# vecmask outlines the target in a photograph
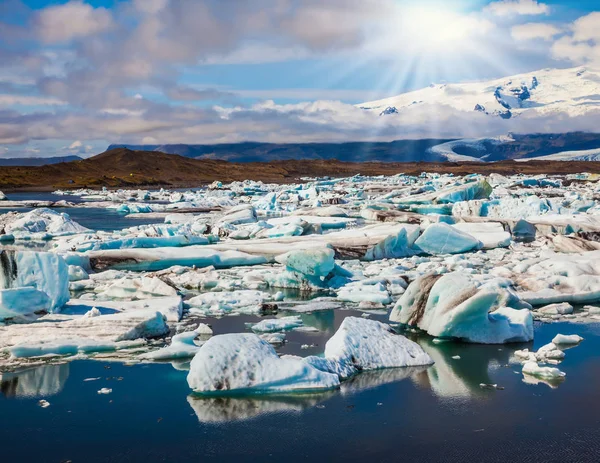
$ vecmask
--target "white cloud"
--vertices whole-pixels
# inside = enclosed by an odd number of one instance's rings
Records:
[[[600,66],[600,26],[600,12],[593,12],[574,21],[569,27],[570,33],[562,37],[555,41],[551,49],[552,54],[555,58],[568,60],[577,64],[591,64],[596,66]]]
[[[31,106],[44,106],[63,105],[67,103],[56,98],[35,96],[20,95],[0,94],[0,106],[12,106],[16,105]]]
[[[67,42],[73,39],[89,36],[105,31],[113,26],[113,19],[111,13],[105,8],[94,8],[90,5],[77,0],[73,0],[65,4],[48,7],[40,11],[36,18],[35,25],[35,29],[44,43],[56,43]]]
[[[67,148],[70,150],[76,150],[80,149],[83,145],[81,141],[77,140],[76,140]]]
[[[529,15],[537,15],[548,14],[550,13],[550,9],[549,5],[533,0],[500,0],[489,4],[485,10],[497,16]]]
[[[561,34],[562,30],[554,25],[543,23],[528,23],[515,26],[511,29],[511,34],[514,39],[520,41],[525,41],[539,39],[548,41],[553,39],[557,35]]]

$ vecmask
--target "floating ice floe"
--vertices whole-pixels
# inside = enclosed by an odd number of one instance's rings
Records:
[[[529,361],[524,364],[522,370],[524,374],[547,380],[558,380],[563,379],[566,375],[565,373],[554,367],[548,367],[540,366],[537,362]]]
[[[156,312],[152,315],[147,314],[125,313],[106,315],[101,315],[94,313],[89,316],[80,316],[48,315],[28,324],[18,325],[0,326],[0,351],[8,352],[13,358],[21,358],[38,357],[52,355],[56,356],[73,355],[80,353],[85,354],[116,350],[144,344],[144,339],[165,336],[170,331],[161,312]]]
[[[287,317],[263,320],[260,322],[251,326],[252,331],[256,333],[271,333],[281,331],[286,331],[301,327],[303,324],[301,317],[297,316],[291,316]]]
[[[552,343],[556,345],[573,345],[578,344],[585,339],[580,336],[575,334],[571,335],[568,335],[558,334],[553,338]]]
[[[318,370],[300,358],[280,358],[270,344],[253,334],[223,334],[209,339],[201,348],[192,361],[187,379],[189,385],[194,392],[207,394],[242,393],[263,393],[306,392],[336,388],[340,385],[338,375]]]
[[[392,368],[430,365],[434,362],[423,350],[419,345],[401,335],[395,333],[390,326],[376,321],[353,317],[346,317],[332,338],[328,340],[325,348],[324,357],[309,357],[304,360],[319,369],[337,374],[342,378],[347,378],[363,371]]]
[[[415,280],[401,297],[390,315],[390,320],[417,327],[431,335],[442,338],[455,338],[472,343],[497,344],[512,342],[526,342],[533,340],[533,321],[530,311],[526,309],[518,310],[506,306],[506,304],[515,304],[519,302],[510,287],[510,282],[499,280],[482,283],[467,275],[455,273],[446,275],[426,275]]]

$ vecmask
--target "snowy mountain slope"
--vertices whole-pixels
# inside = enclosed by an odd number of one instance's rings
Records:
[[[600,149],[590,149],[592,150],[565,151],[550,155],[530,158],[522,159],[516,161],[522,162],[536,160],[559,161],[600,161]]]
[[[510,134],[506,136],[483,138],[467,138],[450,141],[434,146],[427,150],[426,155],[431,157],[444,159],[450,162],[490,162],[506,160],[541,160],[539,159],[586,161],[600,160],[600,134],[576,132],[561,134]]]
[[[533,112],[540,116],[558,112],[564,112],[572,117],[586,114],[591,111],[600,109],[600,71],[579,67],[568,69],[549,69],[512,76],[490,81],[458,84],[433,84],[426,88],[406,93],[393,97],[361,104],[357,106],[371,112],[388,117],[393,117],[404,109],[416,105],[433,105],[448,106],[461,111],[480,111],[490,115],[507,119],[529,112]]]

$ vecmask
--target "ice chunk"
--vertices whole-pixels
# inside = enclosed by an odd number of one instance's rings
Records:
[[[363,302],[376,303],[386,305],[392,302],[391,296],[384,282],[380,281],[360,281],[358,282],[352,282],[340,288],[337,293],[338,300],[359,303]]]
[[[522,370],[524,374],[529,375],[543,379],[550,380],[559,380],[565,377],[567,375],[557,368],[551,367],[542,367],[536,362],[531,361],[525,363]]]
[[[237,266],[262,264],[270,261],[263,255],[254,255],[232,250],[220,251],[208,246],[190,246],[183,248],[128,249],[97,251],[91,251],[87,253],[92,267],[96,270],[110,269],[140,271],[154,271],[163,270],[176,265],[187,266],[225,268]]]
[[[337,375],[318,370],[299,358],[280,358],[270,344],[253,334],[226,334],[216,336],[208,340],[192,360],[187,380],[189,385],[196,393],[221,394],[233,392],[240,393],[267,393],[304,392],[330,389],[339,387],[339,379]]]
[[[74,316],[84,314],[88,314],[92,311],[96,311],[103,315],[118,313],[128,313],[132,316],[139,317],[150,315],[160,312],[168,322],[177,322],[181,320],[183,310],[181,297],[177,296],[173,297],[161,297],[153,299],[145,299],[138,301],[107,301],[97,300],[89,301],[78,299],[73,299],[66,304],[61,311],[62,314]]]
[[[33,323],[25,325],[11,325],[0,329],[0,348],[5,347],[14,358],[37,357],[47,355],[74,355],[78,353],[90,353],[115,350],[136,345],[129,342],[144,338],[150,338],[162,336],[170,332],[161,312],[156,312],[152,315],[144,314],[127,314],[127,313],[89,317],[47,319],[44,317]]]
[[[177,359],[194,357],[194,356],[199,350],[203,342],[198,343],[193,342],[204,332],[206,332],[207,325],[201,324],[201,325],[198,329],[191,331],[178,334],[172,337],[171,344],[168,346],[158,350],[140,355],[138,358],[144,360],[151,360],[156,361]]]
[[[247,290],[240,290],[236,291],[209,292],[198,295],[185,302],[191,307],[191,311],[207,315],[221,315],[233,312],[256,313],[260,310],[260,305],[265,301],[270,299],[270,294],[261,291]]]
[[[17,288],[0,290],[0,321],[10,319],[17,318],[17,319],[38,313],[50,311],[51,306],[51,302],[46,293],[37,290],[31,287]]]
[[[376,321],[355,317],[346,317],[336,332],[327,342],[325,348],[325,359],[331,363],[337,363],[333,371],[343,377],[351,376],[347,373],[387,368],[429,365],[433,363],[432,359],[427,355],[419,345],[401,335],[395,333],[390,326]],[[319,361],[315,359],[315,366],[325,368],[322,364],[318,366]],[[308,362],[314,361],[309,358]]]
[[[255,209],[251,206],[242,204],[243,205],[236,206],[232,208],[223,216],[219,220],[217,226],[229,225],[237,225],[244,224],[253,223],[257,221],[257,217]]]
[[[585,339],[580,336],[575,334],[571,335],[568,335],[558,334],[553,338],[552,343],[556,345],[572,345],[577,344],[584,340]]]
[[[114,299],[151,299],[159,297],[172,297],[177,296],[177,290],[160,279],[156,277],[144,277],[137,279],[130,279],[126,278],[118,280],[109,285],[106,289],[99,294],[99,298]]]
[[[480,241],[471,235],[444,223],[434,223],[429,226],[415,242],[415,247],[429,254],[458,254],[478,249],[483,245]]]
[[[331,248],[324,248],[322,249],[312,249],[297,251],[292,251],[276,258],[277,262],[284,264],[290,269],[296,271],[305,275],[321,277],[326,276],[333,270],[335,265],[334,257],[335,253]]]
[[[69,265],[68,267],[68,271],[69,281],[78,281],[90,279],[88,274],[82,267],[75,265]]]
[[[482,243],[484,249],[493,249],[499,247],[508,247],[511,242],[511,235],[509,232],[505,231],[501,223],[495,222],[482,222],[478,223],[458,223],[452,226],[453,228],[469,234]]]
[[[565,302],[563,303],[557,303],[548,305],[540,308],[536,310],[536,312],[547,315],[560,315],[569,314],[573,313],[574,307],[570,304]]]
[[[452,273],[443,276],[433,275],[426,275],[414,281],[397,303],[390,316],[390,320],[418,327],[433,336],[439,337],[458,338],[468,342],[491,344],[497,344],[511,342],[526,342],[533,339],[533,320],[529,310],[517,310],[499,305],[509,299],[511,295],[508,289],[488,283],[481,286],[470,276],[457,273]]]
[[[30,235],[39,235],[60,236],[88,232],[88,229],[71,220],[68,214],[64,213],[60,213],[49,209],[41,208],[43,209],[35,209],[27,213],[14,215],[12,220],[5,224],[5,233],[14,235],[16,237],[27,237]]]
[[[69,300],[69,286],[68,267],[63,259],[59,256],[51,253],[24,251],[8,251],[0,250],[0,289],[31,287],[46,294],[50,302],[49,310],[53,311],[59,309]]]
[[[251,330],[257,333],[270,333],[274,332],[291,330],[299,327],[303,325],[302,320],[300,316],[289,316],[287,317],[264,320],[256,324],[252,325]]]

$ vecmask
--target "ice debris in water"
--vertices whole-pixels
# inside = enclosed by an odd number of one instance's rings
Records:
[[[38,405],[42,408],[48,408],[50,405],[50,403],[46,400],[43,399],[38,401]]]
[[[107,395],[112,393],[112,389],[110,388],[102,388],[96,392],[99,394],[102,395]]]
[[[200,336],[208,336],[212,335],[212,331],[206,324],[201,324],[194,330],[177,334],[172,337],[170,345],[158,350],[142,354],[138,358],[142,360],[146,360],[161,361],[186,358],[192,358],[199,350],[204,341],[196,340]]]

